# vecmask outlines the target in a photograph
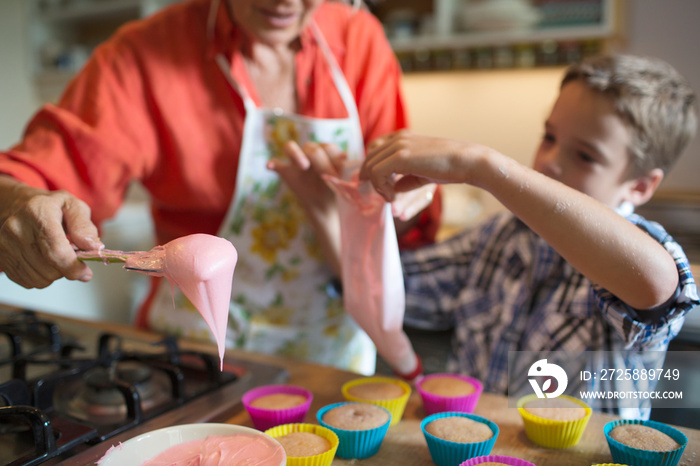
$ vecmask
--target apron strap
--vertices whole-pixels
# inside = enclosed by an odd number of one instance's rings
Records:
[[[230,70],[230,62],[220,53],[216,55],[215,59],[225,78],[232,87],[242,98],[246,112],[248,113],[252,110],[256,110],[256,105],[244,87],[239,85],[237,81],[233,77]]]
[[[362,131],[360,124],[359,114],[354,96],[336,59],[316,23],[312,22],[310,26],[313,34],[328,64],[331,73],[331,77],[345,107],[348,114],[348,118],[354,123],[352,125],[354,134],[350,141],[356,141],[357,147],[349,147],[348,155],[350,159],[360,159],[364,156],[364,151]],[[246,113],[258,108],[250,95],[245,88],[236,81],[231,74],[230,63],[220,52],[215,58],[218,65],[227,81],[232,87],[242,98]]]
[[[354,96],[337,61],[315,21],[312,21],[310,26],[313,34],[331,70],[331,76],[345,106],[349,117],[354,123],[353,125],[356,137],[351,140],[356,141],[363,141],[362,131],[360,125],[359,114]],[[352,159],[359,159],[364,157],[364,146],[354,148],[353,153],[347,155]]]

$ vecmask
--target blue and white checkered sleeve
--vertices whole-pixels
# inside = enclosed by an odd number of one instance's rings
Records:
[[[645,315],[654,317],[643,319],[639,316],[639,311],[628,306],[608,291],[594,285],[592,292],[605,318],[625,340],[627,349],[650,349],[664,347],[679,333],[684,322],[686,314],[700,305],[696,283],[692,275],[688,260],[680,245],[657,223],[648,221],[638,216],[634,215],[628,218],[658,240],[674,258],[679,276],[679,284],[675,294],[668,302],[652,310],[645,311]]]

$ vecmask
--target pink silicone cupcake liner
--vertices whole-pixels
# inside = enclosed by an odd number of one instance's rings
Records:
[[[483,463],[490,462],[495,462],[502,463],[507,465],[516,466],[535,466],[534,464],[528,461],[518,458],[508,456],[500,455],[489,455],[485,456],[481,456],[472,458],[465,461],[458,466],[475,466]]]
[[[299,423],[303,422],[310,407],[314,395],[308,390],[298,386],[290,385],[267,385],[250,390],[243,395],[242,402],[252,421],[256,429],[263,431],[282,424]],[[301,395],[306,397],[306,401],[301,405],[284,409],[266,409],[249,405],[252,401],[263,396],[274,394],[286,394]]]
[[[439,412],[458,412],[473,413],[483,388],[482,382],[474,378],[457,374],[447,374],[441,373],[428,375],[422,378],[417,382],[416,387],[420,394],[423,402],[424,409],[427,415],[435,414]],[[432,394],[421,389],[423,383],[428,380],[440,377],[452,377],[469,383],[475,387],[475,391],[470,394],[461,396],[449,397]]]

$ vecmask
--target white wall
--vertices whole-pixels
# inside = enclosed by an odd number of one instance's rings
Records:
[[[27,290],[11,282],[4,274],[0,274],[0,302],[28,307],[90,320],[99,319],[125,323],[131,322],[133,310],[146,292],[146,277],[123,269],[118,265],[105,266],[98,263],[91,263],[95,278],[88,284],[61,280],[42,290]],[[25,125],[40,103],[31,75],[28,35],[25,24],[26,0],[0,0],[0,148],[5,149],[18,141]],[[129,203],[119,212],[118,217],[104,225],[101,235],[104,242],[112,249],[136,250],[152,248],[152,225],[144,205]]]
[[[628,8],[626,40],[623,50],[635,54],[656,56],[667,61],[686,77],[699,98],[700,96],[700,26],[700,2],[695,0],[627,0]],[[700,135],[698,135],[662,184],[661,190],[672,191],[685,191],[700,192],[700,183],[697,178],[700,173]]]
[[[26,122],[39,104],[38,99],[30,78],[30,68],[28,36],[26,31],[24,15],[24,0],[1,0],[0,5],[0,148],[5,148],[16,142],[23,129]]]
[[[541,69],[407,74],[404,81],[404,90],[413,131],[424,134],[477,142],[494,148],[526,165],[530,165],[543,130],[543,124],[558,93],[558,87],[564,68]],[[450,230],[463,228],[500,208],[500,204],[489,194],[484,191],[464,185],[450,185],[444,187],[444,220]]]
[[[429,134],[472,140],[490,145],[521,161],[529,162],[535,142],[541,133],[543,118],[554,100],[563,69],[552,69],[520,71],[487,71],[456,73],[434,73],[408,74],[405,79],[405,89],[414,129]],[[629,0],[624,2],[623,39],[616,50],[621,52],[655,56],[666,60],[683,74],[700,97],[700,62],[698,48],[700,44],[700,1],[682,0]],[[700,171],[700,135],[694,140],[662,184],[660,191],[672,192],[689,191],[700,193],[698,178]]]

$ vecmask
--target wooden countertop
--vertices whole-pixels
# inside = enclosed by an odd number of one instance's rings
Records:
[[[505,396],[483,393],[474,412],[491,420],[499,426],[499,435],[491,453],[513,456],[528,460],[538,466],[584,465],[588,466],[598,463],[610,463],[612,459],[603,431],[604,424],[618,417],[594,412],[580,441],[576,446],[560,450],[539,447],[527,438],[518,409],[508,407],[508,400]],[[424,438],[420,428],[420,422],[426,416],[418,392],[414,389],[410,397],[402,421],[390,428],[380,450],[375,456],[362,460],[348,460],[336,458],[332,465],[392,465],[413,466],[433,464]],[[234,352],[236,357],[253,359],[257,361],[285,367],[290,375],[288,383],[300,385],[314,392],[313,402],[305,421],[316,424],[316,412],[323,406],[344,400],[341,393],[342,384],[359,376],[353,373],[322,366],[266,356]],[[689,441],[679,466],[700,465],[700,430],[679,427],[688,437]],[[252,422],[244,410],[226,422],[253,427]]]
[[[580,465],[585,466],[613,461],[602,429],[605,424],[617,417],[594,412],[580,441],[576,446],[561,450],[542,448],[530,442],[524,431],[523,424],[517,409],[508,407],[508,399],[503,396],[483,393],[474,412],[491,420],[499,426],[499,435],[491,453],[513,456],[528,460],[538,466]],[[332,465],[390,465],[413,466],[433,464],[419,424],[425,415],[419,393],[414,389],[409,399],[402,420],[397,424],[389,428],[387,435],[379,451],[375,456],[362,460],[348,460],[336,458]],[[226,356],[254,362],[259,362],[283,368],[290,374],[287,383],[303,386],[313,392],[314,399],[305,421],[316,424],[316,412],[323,406],[344,400],[340,388],[345,382],[361,376],[354,373],[333,368],[280,357],[229,350]],[[679,466],[700,465],[700,430],[677,427],[688,436],[689,441]],[[156,339],[152,335],[121,324],[77,321],[92,326],[118,332],[124,335],[132,334]],[[253,427],[250,417],[241,406],[241,410],[223,422]],[[216,354],[216,347],[211,344],[205,344],[182,341],[184,347]],[[74,319],[58,317],[69,321]]]

